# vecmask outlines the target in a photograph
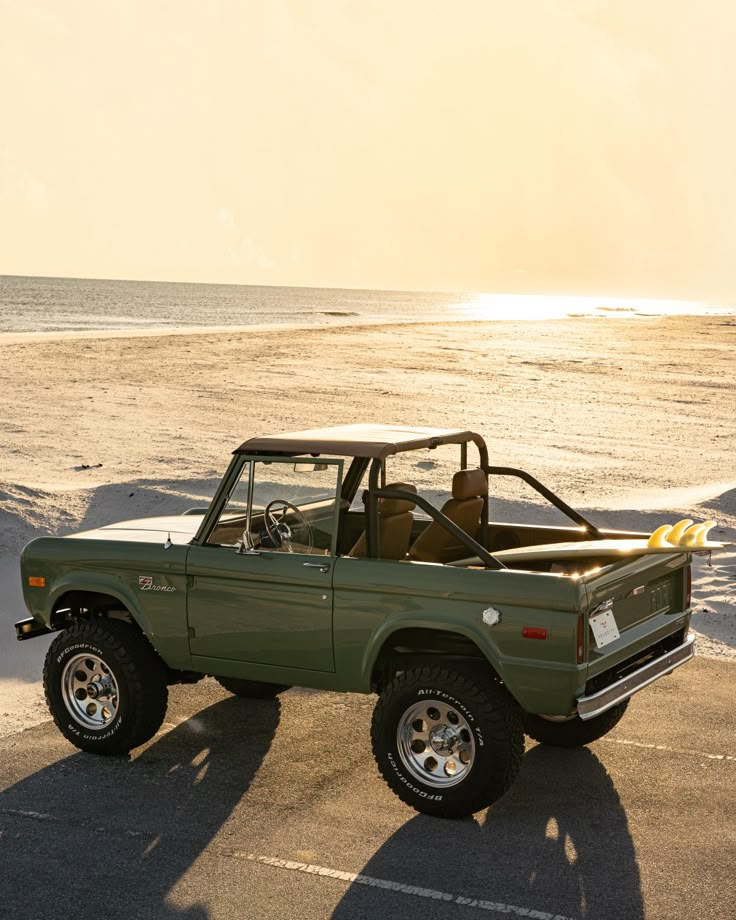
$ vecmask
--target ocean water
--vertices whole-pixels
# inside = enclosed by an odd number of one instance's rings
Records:
[[[329,325],[363,323],[477,320],[536,320],[575,317],[605,318],[677,315],[736,314],[734,307],[693,302],[600,297],[379,291],[348,289],[308,288],[5,276],[0,276],[0,333],[114,330],[189,327],[275,325]]]

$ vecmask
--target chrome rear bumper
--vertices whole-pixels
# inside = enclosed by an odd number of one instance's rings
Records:
[[[684,643],[666,654],[652,661],[601,691],[587,696],[579,697],[577,701],[577,713],[582,720],[592,719],[618,703],[623,701],[661,677],[670,673],[693,657],[695,636],[693,632],[689,632]]]

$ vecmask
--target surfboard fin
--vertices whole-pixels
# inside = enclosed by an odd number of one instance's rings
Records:
[[[718,548],[719,544],[711,543],[708,538],[709,532],[717,523],[713,520],[708,520],[702,523],[695,523],[689,519],[683,519],[673,525],[663,525],[657,528],[648,539],[646,546],[652,549],[660,549],[672,547],[674,549],[696,550],[700,548]]]
[[[658,548],[667,547],[668,543],[667,537],[673,528],[672,525],[663,525],[659,527],[652,533],[647,542],[647,547],[652,548]]]

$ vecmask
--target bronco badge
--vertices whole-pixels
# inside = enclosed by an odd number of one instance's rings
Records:
[[[166,592],[175,592],[176,588],[172,586],[156,585],[154,584],[152,576],[139,576],[138,583],[140,589],[145,591]]]

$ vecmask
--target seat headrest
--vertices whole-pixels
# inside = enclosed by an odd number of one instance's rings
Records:
[[[415,508],[415,503],[401,499],[378,498],[378,510],[380,515],[389,516],[410,512]],[[416,493],[417,490],[415,485],[404,483],[393,483],[385,486],[386,489],[396,489]]]
[[[488,486],[487,477],[483,470],[479,469],[472,469],[458,471],[453,477],[452,486],[452,495],[454,499],[460,500],[485,496],[488,492]]]

